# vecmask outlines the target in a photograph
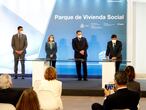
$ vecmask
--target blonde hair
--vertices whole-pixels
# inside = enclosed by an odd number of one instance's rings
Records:
[[[45,72],[44,77],[46,80],[52,80],[56,79],[57,75],[56,77],[56,72],[55,68],[50,66],[51,67],[46,68]]]
[[[16,110],[40,110],[40,107],[38,98],[36,92],[31,88],[29,89],[24,90],[20,98],[19,99],[19,100],[16,105]]]
[[[0,88],[3,89],[11,88],[12,86],[12,80],[10,75],[6,74],[2,74],[0,77]]]

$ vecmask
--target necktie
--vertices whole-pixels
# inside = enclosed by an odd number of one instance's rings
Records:
[[[81,41],[81,38],[78,38],[79,41]]]
[[[18,34],[18,38],[19,42],[18,40],[19,44],[19,51],[20,49],[20,34]]]
[[[113,46],[113,50],[115,56],[116,54],[116,44],[114,42]]]

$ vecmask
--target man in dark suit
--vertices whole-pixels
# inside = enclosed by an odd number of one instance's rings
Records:
[[[117,39],[117,35],[113,34],[111,37],[111,42],[110,40],[107,44],[106,54],[107,60],[109,58],[110,59],[114,61],[115,61],[115,65],[116,71],[115,69],[116,72],[119,71],[120,64],[122,60],[122,53],[121,55],[122,47],[122,42]]]
[[[22,79],[24,79],[25,69],[25,62],[24,61],[26,52],[27,44],[27,39],[26,35],[22,33],[23,29],[23,27],[22,26],[18,26],[17,30],[18,28],[18,33],[14,35],[13,35],[11,43],[12,49],[13,47],[14,61],[14,65],[15,79],[17,79],[18,65],[18,61],[20,60],[21,61],[21,65]]]
[[[79,82],[81,79],[82,81],[81,70],[81,62],[83,65],[83,70],[84,76],[83,74],[84,81],[87,81],[87,64],[86,62],[87,58],[87,54],[88,44],[86,38],[82,36],[82,32],[79,30],[77,31],[76,32],[76,36],[73,40],[72,38],[72,45],[74,52],[74,56],[76,64],[76,69],[78,77]]]
[[[105,95],[106,97],[103,104],[103,108],[101,109],[106,110],[119,109],[123,109],[138,110],[137,106],[139,102],[140,98],[140,94],[137,92],[128,90],[127,86],[126,86],[128,78],[126,73],[123,71],[118,71],[115,75],[115,86],[117,90],[114,92],[116,93],[110,94],[111,92],[111,90],[109,90],[105,89]],[[98,108],[97,107],[101,104],[95,103],[92,106],[92,108],[97,108],[95,109],[91,109],[94,110],[98,110]]]

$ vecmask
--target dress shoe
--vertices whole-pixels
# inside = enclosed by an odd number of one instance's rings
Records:
[[[15,79],[19,78],[15,76],[14,79]]]
[[[78,81],[81,81],[83,79],[79,78],[78,77]]]
[[[84,81],[88,81],[87,77],[86,79],[85,77]]]

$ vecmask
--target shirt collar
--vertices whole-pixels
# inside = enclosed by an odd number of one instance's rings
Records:
[[[122,87],[117,88],[117,90],[119,90],[127,88],[126,86]]]

